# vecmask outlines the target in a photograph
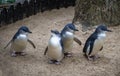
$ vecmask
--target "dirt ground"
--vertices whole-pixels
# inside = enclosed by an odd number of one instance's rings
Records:
[[[49,64],[47,63],[48,61],[46,57],[46,56],[43,55],[45,49],[48,43],[48,41],[50,37],[50,30],[53,29],[57,29],[60,31],[64,26],[66,24],[71,22],[73,18],[74,14],[74,8],[72,7],[70,7],[66,9],[64,8],[62,8],[59,10],[46,11],[43,13],[38,13],[37,15],[29,17],[10,25],[6,26],[0,28],[0,76],[120,76],[120,26],[112,27],[110,27],[108,28],[114,31],[110,33],[107,33],[107,37],[105,42],[104,48],[99,54],[99,55],[101,58],[93,62],[94,61],[88,61],[83,55],[82,51],[85,41],[88,37],[94,30],[94,29],[83,32],[81,30],[82,30],[80,25],[79,24],[75,26],[80,30],[77,32],[76,31],[76,36],[82,41],[82,45],[80,46],[76,43],[74,43],[74,45],[73,49],[71,49],[73,53],[73,57],[69,58],[65,58],[60,65]],[[3,48],[9,41],[21,25],[25,25],[28,26],[33,33],[31,34],[29,34],[29,39],[33,41],[35,43],[36,47],[36,49],[34,49],[29,43],[25,51],[28,54],[25,56],[11,57],[10,54],[10,50],[9,52],[10,47],[4,50]]]

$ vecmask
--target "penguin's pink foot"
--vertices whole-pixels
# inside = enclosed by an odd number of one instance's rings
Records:
[[[60,61],[52,60],[51,60],[47,63],[52,64],[60,65]]]
[[[24,52],[21,52],[20,55],[23,56],[28,55]]]
[[[11,56],[14,57],[16,57],[17,56],[16,52],[12,52]]]
[[[14,52],[16,51],[12,52],[11,56],[14,57],[19,56],[17,55],[24,56],[27,54],[24,52]]]
[[[69,52],[63,54],[67,57],[72,57],[73,56],[72,53],[67,53]]]
[[[56,61],[55,63],[56,65],[60,65],[62,63],[60,61]]]
[[[93,61],[94,61],[100,58],[98,55],[91,55],[93,56],[88,56],[88,60]]]
[[[94,61],[94,56],[89,56],[87,57],[89,61]]]
[[[98,55],[94,55],[94,60],[96,60],[100,58],[100,56]]]

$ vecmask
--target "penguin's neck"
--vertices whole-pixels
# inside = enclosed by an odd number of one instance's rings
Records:
[[[55,41],[57,41],[61,39],[59,36],[55,36],[55,35],[50,38],[53,39]]]
[[[17,38],[18,39],[27,39],[27,34],[25,33],[20,34]]]
[[[66,31],[65,36],[69,38],[73,38],[74,37],[74,33],[69,31]]]
[[[52,36],[50,39],[50,44],[54,45],[55,46],[59,45],[59,43],[61,39],[59,36]]]
[[[105,32],[101,32],[99,33],[98,34],[98,39],[104,39],[106,37],[106,33]]]

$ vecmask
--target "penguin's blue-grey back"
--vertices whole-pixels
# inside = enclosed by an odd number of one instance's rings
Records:
[[[90,49],[89,52],[90,50],[89,54],[91,54],[93,48],[94,42],[97,38],[97,34],[95,32],[86,40],[85,45],[83,49],[83,52],[86,53],[89,46],[90,46]]]

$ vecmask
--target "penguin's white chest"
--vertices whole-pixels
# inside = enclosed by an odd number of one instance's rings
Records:
[[[62,60],[63,56],[62,47],[60,42],[61,38],[57,37],[51,37],[51,40],[50,38],[48,46],[48,50],[47,54],[50,59],[57,60],[59,61]]]
[[[49,42],[50,45],[55,47],[59,47],[60,45],[60,38],[56,37],[52,37]]]
[[[103,46],[104,44],[104,40],[106,36],[106,34],[105,33],[101,33],[97,35],[99,36],[98,37],[95,41],[93,46],[93,50],[92,54],[94,55],[98,53]]]
[[[62,36],[65,38],[69,39],[73,39],[74,35],[72,32],[67,32]]]
[[[28,37],[27,39],[27,35],[21,34],[20,34],[15,41],[17,43],[21,45],[26,45],[27,41]]]
[[[98,34],[98,39],[101,39],[99,40],[105,39],[106,35],[105,33],[102,33]]]
[[[64,36],[63,34],[63,41],[64,51],[67,52],[71,51],[72,50],[73,42],[74,34],[70,32],[66,32]]]
[[[19,52],[24,50],[26,48],[27,42],[28,39],[26,34],[20,34],[14,41],[11,45],[11,46],[14,51],[19,51]]]

